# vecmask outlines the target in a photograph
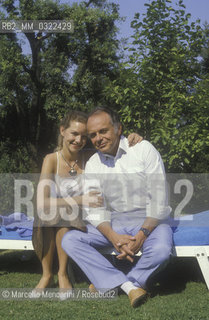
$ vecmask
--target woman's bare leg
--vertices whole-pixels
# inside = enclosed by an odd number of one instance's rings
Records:
[[[52,267],[55,249],[55,233],[56,229],[52,227],[46,227],[43,231],[44,233],[44,237],[43,235],[44,241],[44,250],[43,257],[41,262],[42,266],[42,271],[43,273],[41,278],[39,282],[36,287],[38,289],[43,289],[51,286],[51,285],[53,281],[53,276]]]
[[[62,249],[61,244],[62,239],[64,235],[70,229],[63,227],[58,229],[57,228],[56,239],[56,244],[58,257],[59,265],[58,275],[59,287],[62,289],[72,289],[72,285],[69,280],[69,278],[67,272],[67,265],[68,257],[64,250]]]

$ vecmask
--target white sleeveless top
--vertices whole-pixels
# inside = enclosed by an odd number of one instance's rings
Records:
[[[59,165],[60,163],[59,158],[59,154],[60,153],[56,152],[57,158],[57,168],[55,176],[53,183],[51,187],[51,197],[56,198],[64,198],[82,195],[83,193],[83,186],[82,182],[84,174],[78,174],[75,176],[63,177],[59,175]],[[86,230],[84,219],[85,211],[79,207],[71,212],[70,211],[70,216],[67,212],[67,219],[62,216],[57,216],[45,225],[53,225],[61,227],[72,227],[84,231]]]
[[[63,177],[59,175],[59,152],[56,152],[57,160],[57,168],[55,177],[56,189],[55,194],[56,192],[56,197],[63,197],[63,198],[67,197],[71,196],[69,197],[77,196],[83,194],[83,186],[82,179],[83,181],[83,176],[82,174],[78,174],[75,176]]]

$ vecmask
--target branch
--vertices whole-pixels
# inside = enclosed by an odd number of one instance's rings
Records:
[[[49,33],[44,36],[43,37],[41,32],[40,31],[37,35],[36,39],[39,40],[45,40],[45,39],[50,37],[50,36],[53,34]]]
[[[28,68],[27,67],[23,62],[22,64],[23,68],[25,72],[27,72],[30,76],[31,74],[31,70]]]
[[[94,2],[94,0],[90,0],[86,3],[85,1],[86,8],[89,7],[92,2]]]

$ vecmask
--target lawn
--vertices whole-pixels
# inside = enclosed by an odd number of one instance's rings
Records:
[[[190,258],[185,259],[175,258],[156,278],[149,298],[146,303],[136,309],[130,307],[128,297],[124,294],[120,294],[117,299],[109,300],[69,300],[62,301],[48,300],[3,300],[1,297],[0,304],[0,319],[16,319],[20,320],[33,319],[51,320],[49,319],[104,320],[133,320],[137,319],[144,320],[209,320],[209,293],[203,280],[196,261]],[[39,280],[41,271],[40,264],[34,253],[35,252],[11,251],[0,251],[0,288],[33,288]],[[88,288],[87,282],[82,282],[78,281],[74,288]],[[77,277],[82,277],[78,272]]]

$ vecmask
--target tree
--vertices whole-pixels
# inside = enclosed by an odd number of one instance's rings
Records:
[[[168,169],[173,172],[179,171],[192,172],[194,167],[194,160],[199,151],[203,152],[208,142],[203,141],[203,137],[207,138],[208,134],[202,130],[202,123],[204,119],[202,112],[207,106],[200,104],[203,109],[199,109],[200,101],[198,93],[200,89],[201,72],[199,60],[201,49],[203,45],[203,34],[199,21],[188,23],[191,15],[186,13],[183,0],[179,0],[175,7],[170,0],[156,0],[146,5],[147,11],[142,20],[138,12],[131,24],[134,31],[132,45],[128,59],[121,72],[120,81],[116,80],[113,86],[107,90],[113,102],[120,105],[125,127],[137,129],[149,140],[156,145],[163,156]]]
[[[107,4],[106,0],[92,0],[78,4],[73,2],[72,6],[65,4],[61,4],[57,1],[47,0],[22,0],[18,1],[10,0],[0,1],[2,9],[0,14],[2,19],[13,20],[74,20],[74,33],[53,33],[33,32],[24,34],[24,40],[28,43],[32,54],[24,54],[22,41],[16,33],[0,34],[0,102],[1,108],[0,115],[2,123],[0,130],[4,141],[8,138],[14,142],[21,140],[24,145],[29,146],[33,153],[34,158],[40,165],[43,155],[50,150],[55,141],[57,126],[60,118],[68,108],[78,108],[86,110],[105,99],[103,92],[104,85],[115,78],[118,60],[117,52],[118,44],[116,33],[115,21],[119,18],[117,5]],[[15,118],[16,126],[12,125]]]
[[[205,23],[203,33],[204,31],[204,44],[201,52],[202,60],[202,70],[204,74],[209,74],[209,24]]]

